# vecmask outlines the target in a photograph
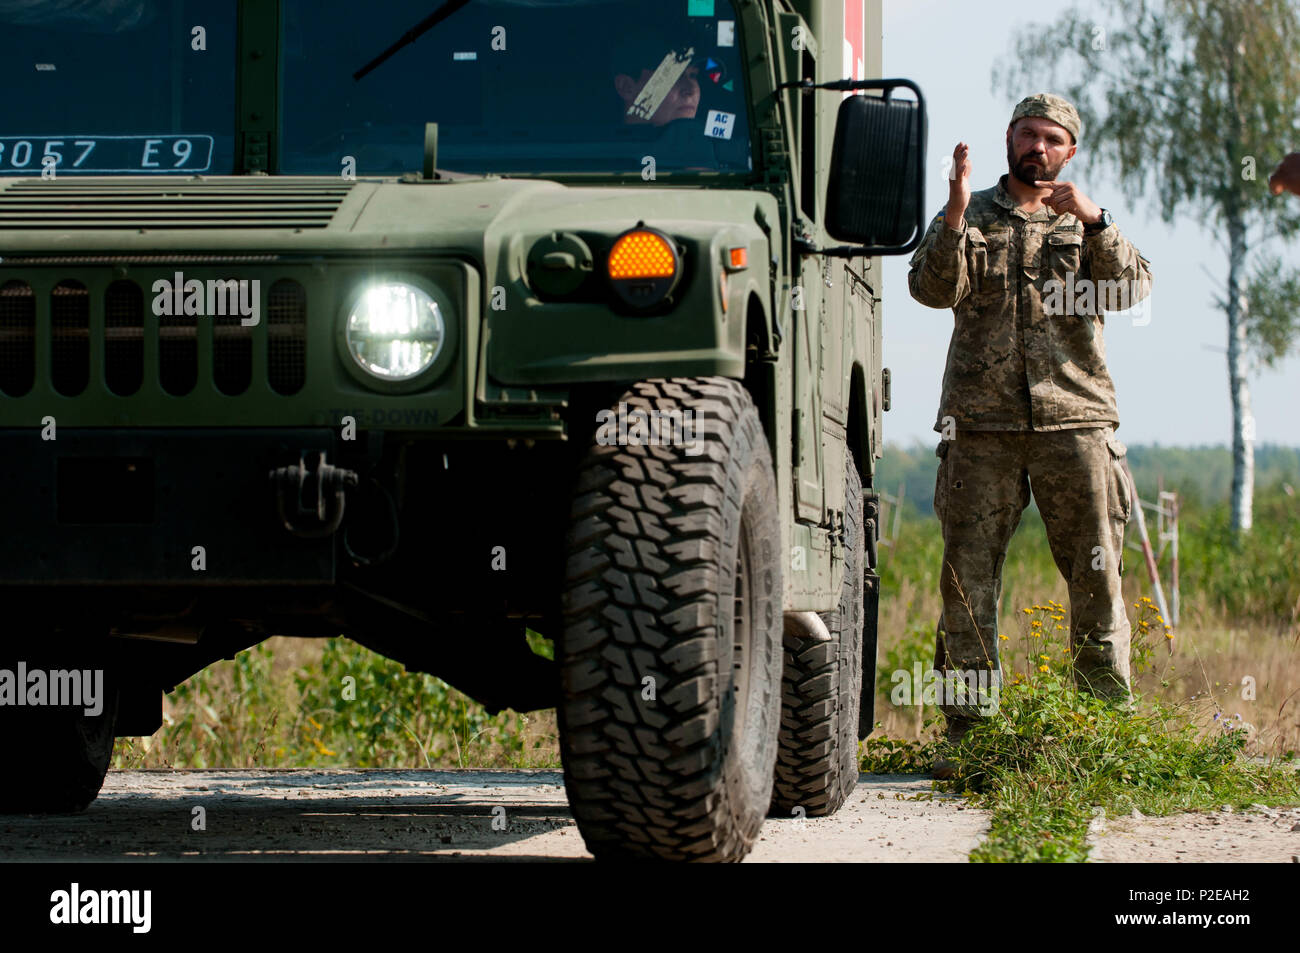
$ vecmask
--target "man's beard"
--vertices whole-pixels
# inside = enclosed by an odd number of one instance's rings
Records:
[[[1007,144],[1007,159],[1009,171],[1014,178],[1029,186],[1034,186],[1036,181],[1054,181],[1061,171],[1063,164],[1053,168],[1049,167],[1045,164],[1039,165],[1030,165],[1024,157],[1018,164],[1014,158],[1011,143]]]

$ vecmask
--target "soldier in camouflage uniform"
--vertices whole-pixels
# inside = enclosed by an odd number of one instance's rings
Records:
[[[1032,492],[1043,518],[1054,560],[1068,584],[1074,671],[1080,687],[1125,706],[1130,703],[1129,668],[1130,628],[1121,591],[1123,533],[1132,499],[1121,461],[1126,449],[1114,436],[1118,418],[1114,389],[1104,361],[1103,311],[1128,308],[1149,294],[1150,267],[1106,212],[1058,173],[1075,153],[1082,125],[1074,106],[1059,97],[1040,93],[1016,105],[1006,137],[1009,172],[991,189],[970,193],[968,146],[956,146],[948,204],[935,219],[910,263],[909,286],[914,299],[930,307],[954,309],[955,326],[948,352],[936,430],[941,433],[934,507],[943,527],[942,610],[934,667],[943,674],[987,671],[1000,679],[997,639],[1002,567],[1009,541]],[[959,739],[982,712],[970,704],[943,704],[950,742]],[[935,776],[951,776],[953,764],[941,758]]]

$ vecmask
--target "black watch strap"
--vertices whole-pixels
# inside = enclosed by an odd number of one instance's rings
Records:
[[[1103,208],[1100,220],[1096,223],[1084,225],[1084,233],[1089,235],[1096,234],[1100,232],[1113,223],[1113,219],[1108,211]]]

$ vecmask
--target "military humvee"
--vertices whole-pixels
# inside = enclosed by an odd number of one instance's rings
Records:
[[[770,0],[395,0],[370,9],[340,0],[89,0],[74,6],[9,0],[0,4],[6,107],[0,123],[0,484],[7,507],[0,570],[5,607],[0,709],[7,763],[0,810],[76,811],[98,795],[115,738],[158,729],[163,694],[200,669],[272,636],[347,636],[416,670],[434,673],[494,710],[557,708],[565,779],[577,825],[594,855],[737,860],[749,851],[765,816],[833,813],[855,785],[857,742],[872,726],[877,581],[874,473],[890,382],[881,365],[881,255],[910,251],[921,239],[924,103],[910,82],[862,80],[880,72],[880,4]],[[99,711],[52,691],[82,671],[104,678]],[[554,641],[554,662],[529,649],[527,628]]]

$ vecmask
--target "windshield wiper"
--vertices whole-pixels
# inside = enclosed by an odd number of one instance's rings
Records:
[[[431,14],[402,35],[397,41],[353,74],[354,81],[358,81],[390,58],[403,47],[414,42],[440,22],[446,19],[468,4],[471,0],[447,0]]]

